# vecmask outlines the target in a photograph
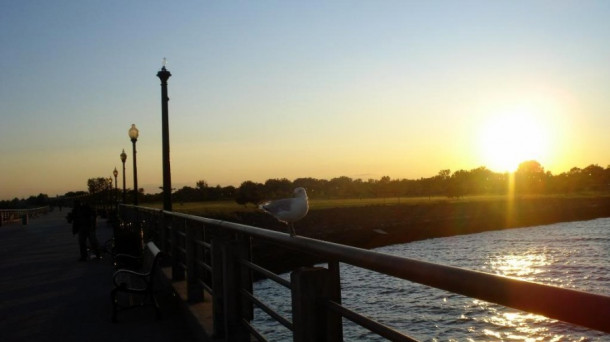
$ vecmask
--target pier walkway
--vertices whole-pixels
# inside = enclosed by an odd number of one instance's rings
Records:
[[[64,219],[69,210],[56,210],[31,220],[28,225],[11,224],[0,227],[0,318],[0,329],[3,341],[101,341],[105,342],[136,341],[195,341],[198,336],[191,330],[183,311],[181,301],[174,295],[169,284],[167,291],[163,291],[160,296],[162,320],[155,320],[153,307],[148,306],[119,313],[119,323],[111,323],[111,295],[113,269],[110,258],[106,255],[101,260],[93,259],[86,262],[79,262],[78,238],[72,235],[71,225]],[[99,220],[97,234],[100,244],[112,237],[112,228],[103,220]]]

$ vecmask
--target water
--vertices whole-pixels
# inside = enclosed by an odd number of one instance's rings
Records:
[[[567,324],[541,316],[527,313],[379,274],[341,263],[342,299],[343,305],[392,327],[422,341],[610,341],[610,335]],[[610,296],[610,218],[589,221],[565,223],[427,240],[378,248],[379,252],[513,277],[568,288]],[[290,320],[290,295],[289,290],[267,280],[255,284],[254,294]],[[270,341],[290,341],[292,333],[256,308],[254,324]],[[344,319],[344,341],[381,341],[385,340]]]

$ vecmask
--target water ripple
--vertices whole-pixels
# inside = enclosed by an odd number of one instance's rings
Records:
[[[343,305],[423,341],[610,341],[610,335],[567,324],[541,316],[527,313],[417,284],[407,282],[366,270],[342,264],[341,271]],[[578,290],[610,295],[610,219],[598,219],[590,221],[575,222],[441,238],[379,248],[380,252],[528,280]],[[255,284],[255,292],[275,309],[290,317],[290,300],[287,292],[279,290],[267,280]],[[291,334],[263,314],[257,314],[254,325],[260,328],[271,341],[291,341]],[[383,339],[344,319],[344,336],[346,341],[382,341]]]

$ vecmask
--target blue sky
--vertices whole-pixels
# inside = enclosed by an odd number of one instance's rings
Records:
[[[51,196],[85,188],[88,177],[110,177],[113,168],[121,169],[119,155],[123,147],[129,156],[127,186],[131,187],[131,144],[126,133],[133,122],[141,129],[138,144],[138,179],[147,192],[157,192],[161,182],[161,125],[159,80],[155,76],[165,56],[168,60],[171,156],[173,187],[192,186],[202,178],[212,185],[239,185],[242,181],[305,177],[330,178],[344,175],[355,178],[414,178],[434,176],[440,169],[460,170],[486,166],[495,171],[511,171],[519,159],[536,159],[555,174],[592,164],[608,167],[610,112],[610,24],[610,2],[604,1],[255,1],[31,1],[5,1],[0,17],[3,80],[0,84],[0,151],[5,159],[0,165],[0,200],[45,193]],[[542,145],[532,151],[518,141]],[[527,117],[513,126],[506,118]],[[507,134],[500,143],[489,137]]]

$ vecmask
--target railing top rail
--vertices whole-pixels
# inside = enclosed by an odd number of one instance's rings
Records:
[[[610,329],[607,319],[610,315],[610,296],[595,294],[486,273],[402,257],[300,236],[291,237],[287,234],[247,225],[186,214],[141,207],[133,207],[225,228],[292,249],[313,254],[410,281],[510,307],[609,333]]]
[[[19,213],[24,212],[28,212],[41,211],[49,209],[49,207],[48,206],[44,206],[42,207],[33,208],[21,209],[0,209],[0,212],[17,212]]]

